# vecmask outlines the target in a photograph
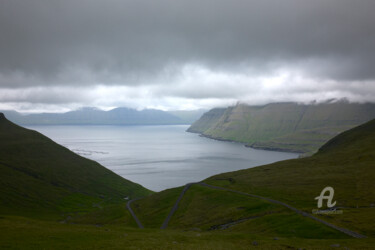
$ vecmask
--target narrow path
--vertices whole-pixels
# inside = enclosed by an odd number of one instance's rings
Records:
[[[250,197],[255,198],[261,199],[275,204],[281,205],[301,215],[312,219],[329,227],[339,231],[345,234],[355,238],[367,238],[366,236],[350,230],[345,228],[342,228],[338,226],[334,225],[319,218],[315,217],[308,213],[304,212],[285,203],[280,201],[258,195],[250,194],[243,192],[222,187],[210,185],[202,182],[197,183],[190,183],[186,184],[184,188],[180,194],[173,207],[167,216],[160,228],[163,229],[167,228],[169,222],[176,211],[180,202],[187,191],[193,184],[198,184],[202,186],[219,190],[232,192],[238,194]],[[144,228],[140,221],[136,216],[131,207],[132,202],[140,199],[141,198],[132,200],[127,203],[127,207],[136,222],[140,228]]]
[[[160,229],[164,229],[167,228],[169,222],[175,212],[178,208],[178,205],[179,203],[182,199],[187,190],[192,186],[190,185],[196,184],[194,183],[187,183],[184,188],[180,194],[180,195],[174,205],[170,212],[164,221]]]
[[[341,232],[355,238],[367,238],[366,236],[350,230],[336,226],[319,218],[315,217],[308,213],[304,212],[285,203],[272,199],[256,195],[245,193],[243,192],[230,189],[211,185],[202,182],[197,184],[199,184],[199,185],[211,188],[220,190],[227,191],[255,198],[258,198],[276,204],[281,205],[288,208],[297,213],[310,218],[325,225]]]
[[[142,199],[140,198],[136,199],[134,199],[127,202],[127,208],[136,222],[139,228],[141,229],[145,228],[144,227],[140,221],[135,214],[131,207],[131,203],[137,200]]]

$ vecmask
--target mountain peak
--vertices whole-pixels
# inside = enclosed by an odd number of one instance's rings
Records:
[[[6,118],[4,114],[0,112],[0,121],[5,120],[6,120]]]

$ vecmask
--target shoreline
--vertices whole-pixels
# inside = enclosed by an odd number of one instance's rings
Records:
[[[277,152],[294,153],[299,154],[299,158],[300,157],[303,155],[309,153],[307,152],[306,152],[298,150],[292,150],[281,148],[268,147],[256,146],[251,145],[246,143],[228,139],[214,137],[200,133],[201,132],[198,132],[186,130],[186,132],[191,133],[197,134],[201,137],[203,137],[214,140],[227,142],[236,143],[243,145],[244,147],[251,148],[257,150],[261,150]]]

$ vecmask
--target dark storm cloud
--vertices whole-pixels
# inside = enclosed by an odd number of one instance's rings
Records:
[[[375,0],[316,0],[312,1],[290,0],[195,0],[183,1],[161,0],[148,1],[142,0],[43,0],[0,0],[0,84],[4,87],[14,87],[48,85],[91,84],[133,85],[140,84],[153,84],[152,79],[165,77],[186,64],[200,64],[209,69],[228,72],[250,70],[255,75],[273,71],[279,68],[296,68],[315,78],[331,79],[343,81],[375,79]]]

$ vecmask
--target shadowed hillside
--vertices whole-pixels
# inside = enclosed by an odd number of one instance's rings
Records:
[[[82,157],[59,145],[37,132],[20,127],[7,120],[4,115],[0,112],[0,171],[1,175],[0,186],[0,213],[5,214],[29,215],[37,216],[58,215],[75,211],[83,211],[88,210],[108,204],[123,202],[124,197],[135,197],[144,196],[152,192],[139,185],[126,180],[95,162]]]

